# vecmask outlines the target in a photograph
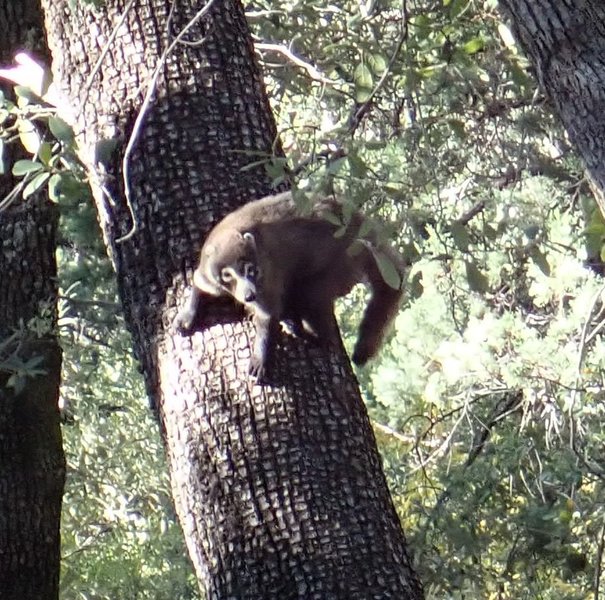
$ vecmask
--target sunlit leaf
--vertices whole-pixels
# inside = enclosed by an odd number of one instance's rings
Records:
[[[23,191],[23,198],[27,198],[43,186],[50,177],[51,174],[48,172],[41,172],[34,177],[25,187]]]
[[[549,276],[551,275],[551,271],[550,266],[546,257],[544,253],[540,249],[536,247],[532,247],[530,252],[530,256],[532,260],[540,269],[544,275]]]
[[[56,139],[67,144],[71,144],[74,140],[74,134],[72,129],[70,125],[65,121],[59,117],[55,116],[51,116],[48,121],[49,127],[52,133]]]
[[[470,242],[471,242],[470,237],[468,230],[466,226],[456,221],[454,221],[450,226],[450,232],[453,240],[456,245],[461,252],[466,252],[469,250]]]
[[[360,158],[358,154],[354,153],[350,153],[347,157],[350,169],[351,176],[358,178],[362,178],[366,176],[367,172],[367,167],[364,161]]]
[[[387,285],[394,289],[399,289],[402,282],[400,273],[391,257],[378,249],[373,249],[373,254],[380,273]]]
[[[363,102],[368,99],[372,89],[373,83],[373,77],[370,68],[364,62],[358,64],[354,71],[353,75],[355,86],[356,100],[359,102]]]
[[[481,38],[474,38],[464,44],[463,49],[465,53],[471,55],[483,50],[485,45],[485,41]]]
[[[41,140],[40,136],[32,122],[22,119],[18,119],[17,124],[20,140],[24,147],[30,154],[34,155],[37,153],[40,146]]]
[[[48,142],[42,142],[38,151],[38,158],[45,166],[49,166],[52,156],[52,145]]]
[[[45,167],[39,162],[26,159],[22,159],[15,162],[12,169],[12,174],[16,176],[22,176],[28,174],[37,172],[42,170]]]
[[[511,31],[505,23],[501,22],[497,26],[497,30],[504,44],[508,48],[516,48],[516,42],[514,37]]]
[[[373,73],[379,76],[382,75],[387,68],[388,63],[386,58],[381,54],[374,53],[372,54],[368,54],[367,58],[367,62]]]
[[[489,290],[489,281],[485,274],[481,272],[475,263],[470,261],[465,261],[466,275],[469,287],[472,291],[484,294]]]

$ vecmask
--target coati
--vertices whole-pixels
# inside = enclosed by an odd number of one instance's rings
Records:
[[[308,333],[326,345],[338,335],[334,311],[334,299],[345,295],[359,282],[368,283],[372,289],[372,295],[364,313],[352,359],[357,364],[363,364],[377,353],[389,325],[397,312],[401,300],[404,259],[391,249],[378,248],[368,235],[360,236],[365,220],[360,213],[354,213],[346,227],[341,228],[325,218],[324,214],[341,212],[341,206],[336,200],[324,199],[315,202],[309,214],[301,213],[289,191],[250,202],[230,213],[212,229],[202,247],[199,263],[193,275],[193,285],[188,302],[177,316],[175,324],[182,333],[190,332],[203,296],[230,296],[251,311],[256,331],[249,372],[258,379],[263,377],[268,355],[273,343],[273,337],[280,320],[288,320],[296,333]],[[381,251],[396,268],[401,279],[396,289],[386,283],[378,267],[376,256]]]

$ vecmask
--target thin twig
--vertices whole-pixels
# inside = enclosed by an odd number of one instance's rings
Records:
[[[378,82],[362,105],[356,110],[354,115],[350,119],[350,130],[353,131],[357,128],[363,117],[369,109],[374,98],[385,84],[398,57],[402,47],[408,36],[408,24],[407,5],[405,0],[402,4],[402,29],[394,51],[387,66]]]
[[[89,75],[86,81],[83,92],[83,97],[80,103],[81,110],[87,100],[91,89],[94,78],[100,69],[102,63],[109,51],[113,42],[117,36],[120,28],[124,22],[128,13],[133,5],[135,0],[130,0],[124,9],[124,11],[110,35],[101,53]]]
[[[600,588],[600,581],[602,573],[602,562],[603,554],[605,550],[605,523],[601,529],[599,543],[596,558],[596,566],[595,570],[593,588],[594,586],[594,600],[599,600],[600,594],[599,590]]]
[[[592,319],[591,319],[596,305],[605,290],[605,284],[596,292],[592,299],[581,334],[579,345],[578,357],[576,367],[576,380],[572,390],[568,412],[570,421],[570,447],[575,450],[575,419],[573,413],[577,397],[577,392],[579,388],[582,377],[581,371],[587,348],[588,329],[589,329]]]
[[[255,49],[276,52],[281,54],[289,60],[306,71],[312,79],[328,85],[333,85],[339,82],[329,79],[324,75],[315,67],[293,54],[291,50],[283,45],[266,43],[255,43]]]
[[[208,13],[215,0],[210,0],[184,27],[181,31],[163,52],[159,59],[150,81],[143,103],[135,121],[123,158],[122,165],[124,192],[125,198],[132,220],[132,226],[130,231],[123,236],[115,240],[116,244],[121,243],[131,238],[137,231],[137,223],[132,204],[129,180],[129,160],[141,130],[143,122],[150,105],[161,69],[163,68],[169,55],[190,29],[203,17]]]

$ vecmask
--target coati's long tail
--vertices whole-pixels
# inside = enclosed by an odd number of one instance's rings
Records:
[[[353,362],[358,365],[362,365],[377,354],[390,327],[399,310],[403,291],[403,280],[405,269],[404,259],[392,250],[378,250],[370,248],[368,243],[364,251],[366,255],[366,274],[372,289],[372,295],[367,305],[359,328],[357,340],[352,357]],[[377,265],[375,256],[375,252],[381,252],[385,257],[397,270],[401,279],[399,287],[395,289],[386,283]]]

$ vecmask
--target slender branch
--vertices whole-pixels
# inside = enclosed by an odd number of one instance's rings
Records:
[[[349,120],[350,125],[349,129],[352,134],[358,126],[365,115],[369,110],[374,98],[385,84],[399,56],[400,51],[408,36],[408,18],[406,1],[404,0],[402,7],[402,29],[394,51],[390,58],[389,62],[381,77],[365,101],[355,112]]]
[[[152,100],[160,73],[165,64],[168,57],[173,50],[182,40],[190,29],[208,13],[215,0],[211,0],[199,11],[195,14],[163,52],[158,61],[149,83],[145,97],[134,124],[133,129],[125,150],[122,165],[124,192],[126,202],[131,216],[132,226],[129,232],[123,236],[115,240],[116,244],[121,243],[129,239],[136,233],[138,229],[133,207],[129,181],[129,160],[139,135],[142,128],[143,122]]]
[[[485,200],[481,200],[472,207],[466,212],[453,222],[464,226],[468,224],[473,218],[482,212],[485,208],[486,204]]]
[[[605,523],[601,529],[599,543],[596,558],[596,566],[595,570],[593,587],[594,589],[594,600],[599,600],[600,594],[599,590],[600,588],[600,581],[602,573],[602,562],[603,554],[605,550]]]
[[[306,71],[313,80],[329,85],[333,85],[338,82],[327,78],[317,68],[293,54],[291,50],[283,45],[266,43],[255,43],[255,48],[258,50],[262,50],[276,52],[283,55],[289,60]]]
[[[80,102],[80,109],[82,109],[88,98],[92,85],[94,79],[100,69],[102,63],[109,51],[113,42],[117,36],[120,28],[124,22],[128,13],[133,5],[135,0],[130,0],[126,6],[120,18],[110,34],[109,38],[90,73],[85,84],[82,99]]]

